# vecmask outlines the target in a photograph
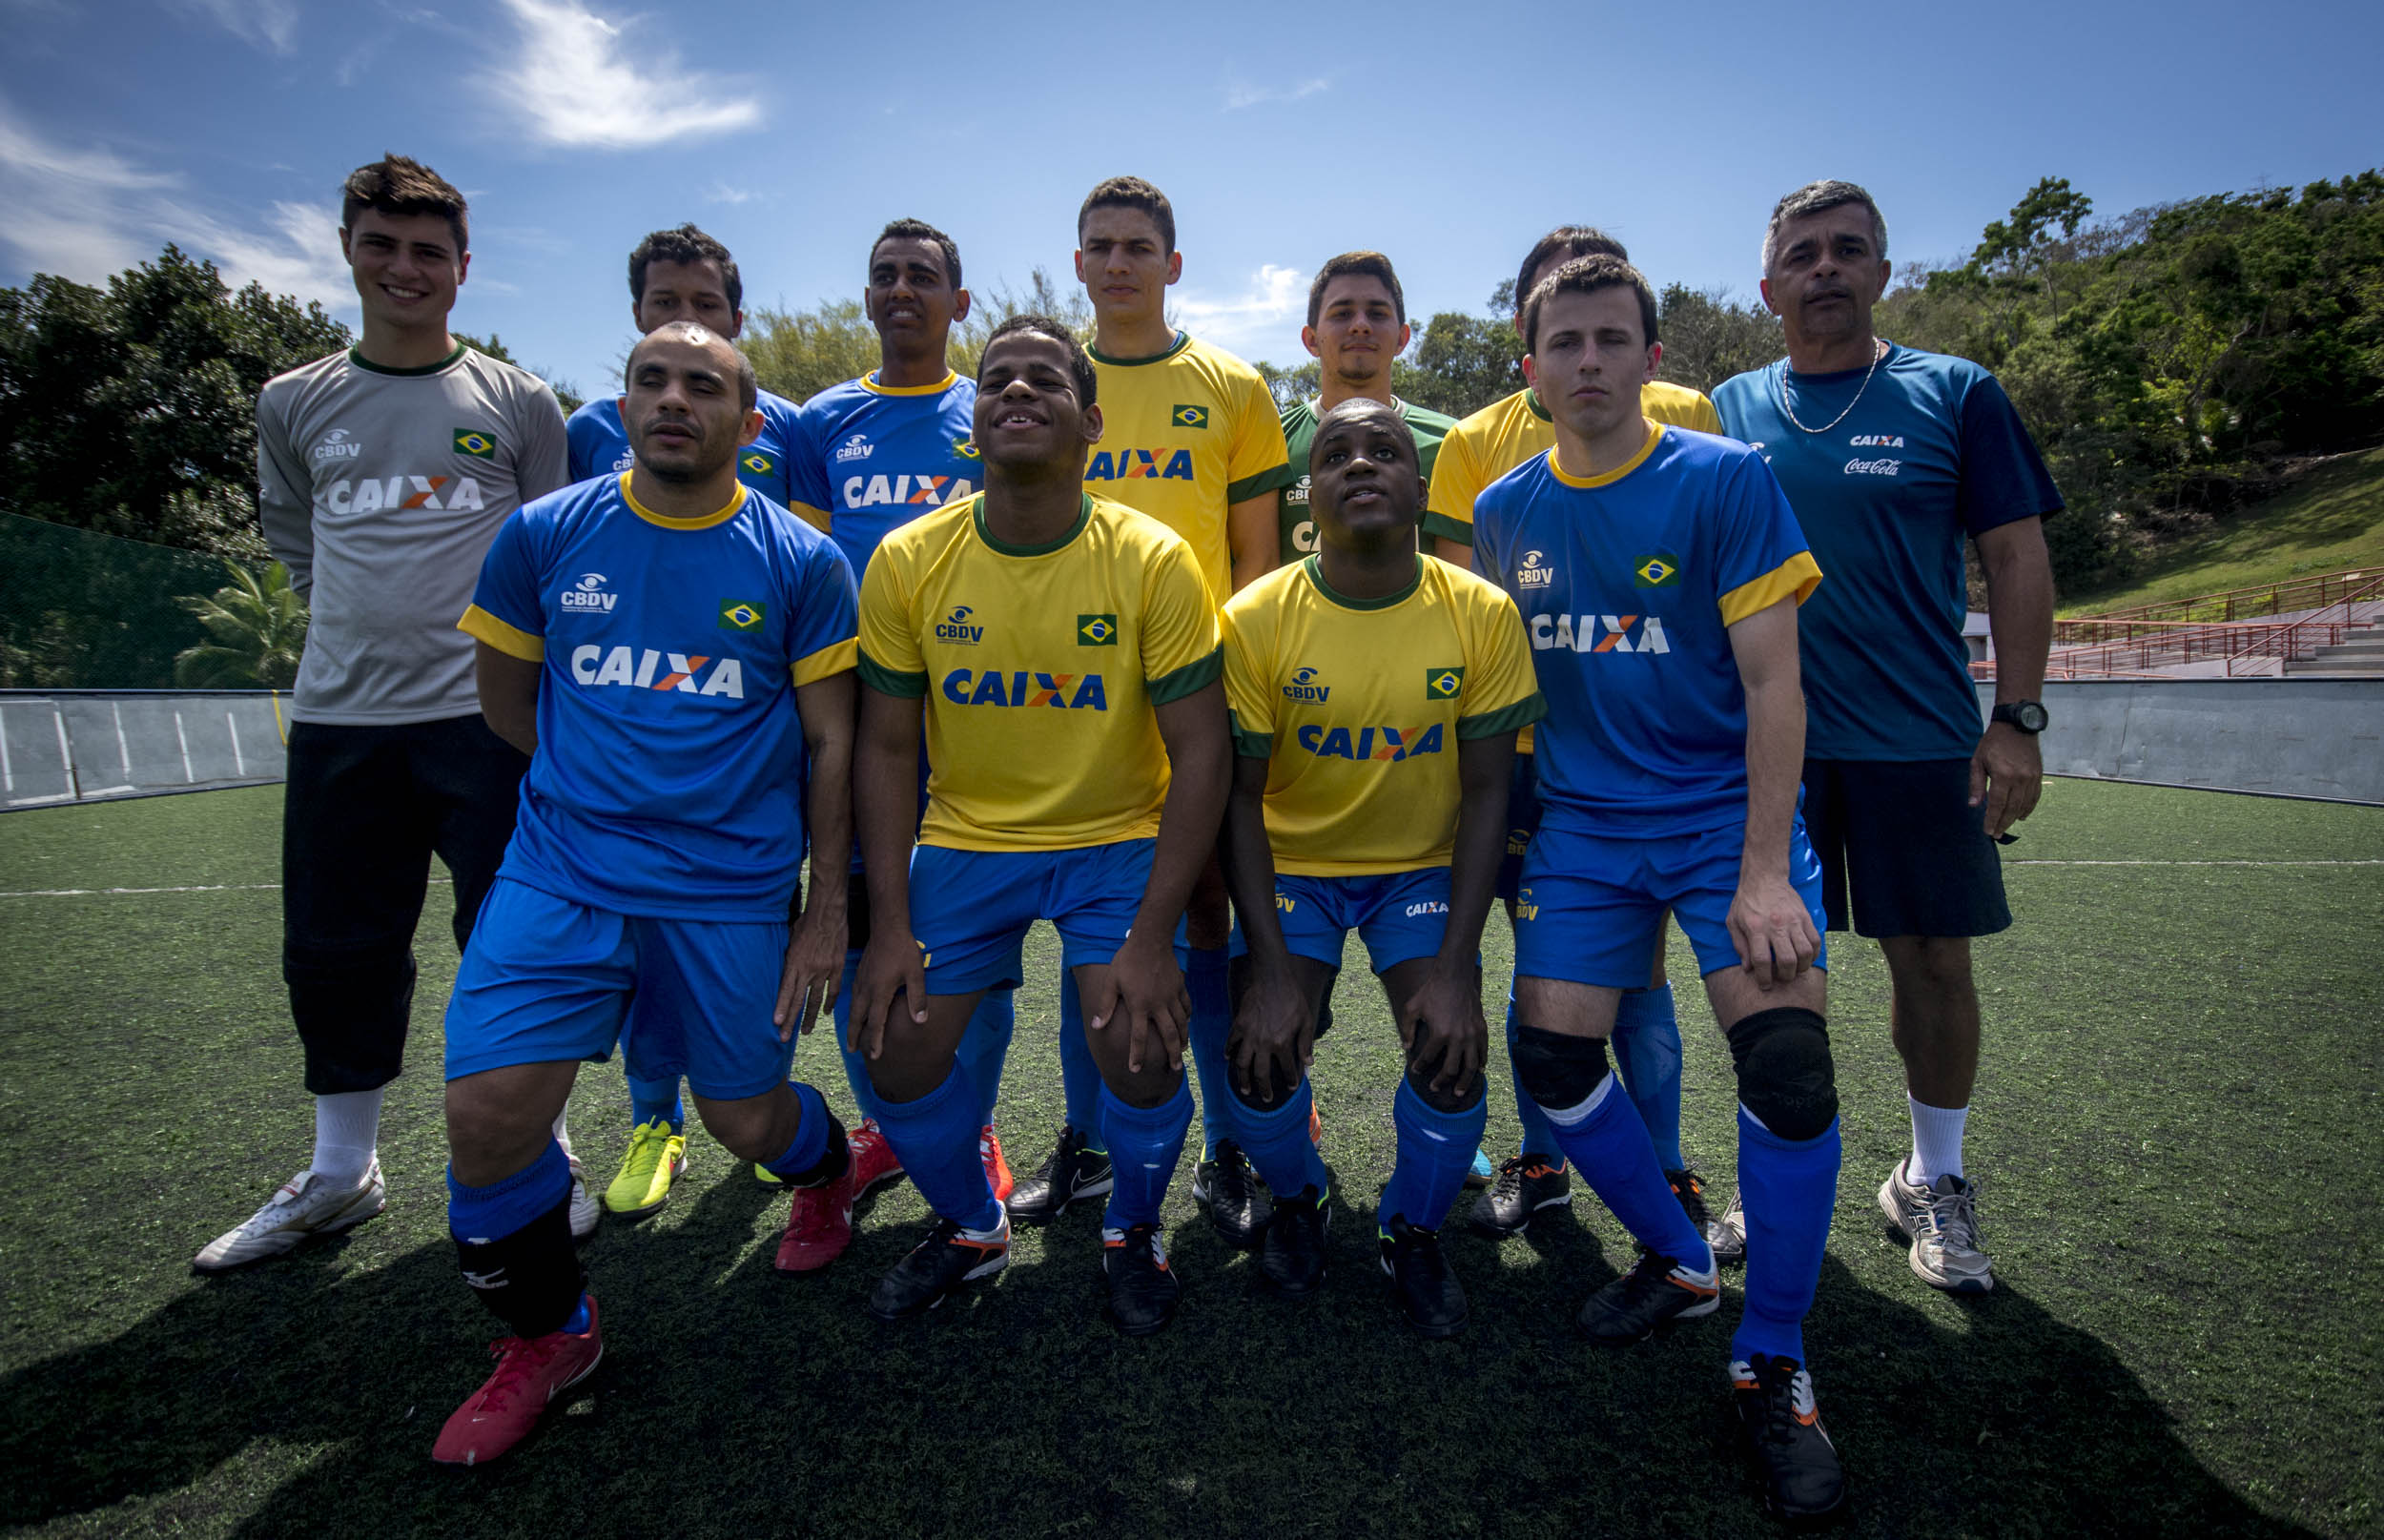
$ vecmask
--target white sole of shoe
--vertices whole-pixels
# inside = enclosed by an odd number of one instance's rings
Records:
[[[367,1209],[346,1211],[326,1223],[303,1230],[277,1232],[254,1243],[260,1248],[233,1261],[205,1262],[195,1256],[191,1265],[195,1271],[207,1274],[218,1274],[232,1272],[288,1254],[308,1241],[340,1233],[378,1217],[386,1209],[385,1194]]]

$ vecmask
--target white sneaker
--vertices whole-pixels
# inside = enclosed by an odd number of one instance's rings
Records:
[[[202,1272],[223,1272],[292,1250],[309,1237],[339,1232],[378,1216],[385,1207],[385,1183],[376,1157],[360,1183],[354,1186],[338,1185],[309,1168],[297,1174],[242,1224],[214,1240],[193,1258],[193,1268]]]
[[[1908,1181],[1905,1160],[1899,1161],[1879,1191],[1879,1203],[1888,1222],[1910,1241],[1909,1264],[1914,1274],[1932,1286],[1952,1292],[1985,1293],[1993,1288],[1992,1260],[1979,1247],[1975,1186],[1950,1175],[1939,1177],[1931,1187],[1922,1187]]]
[[[599,1225],[602,1210],[600,1200],[590,1190],[582,1162],[576,1155],[567,1157],[570,1174],[568,1223],[574,1242],[585,1241],[595,1233]]]

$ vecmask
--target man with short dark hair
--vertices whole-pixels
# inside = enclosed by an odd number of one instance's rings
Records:
[[[513,827],[524,756],[487,729],[473,689],[470,644],[452,630],[488,544],[513,508],[566,482],[563,414],[543,380],[456,342],[446,322],[469,266],[467,204],[460,192],[421,163],[396,154],[357,170],[344,184],[339,239],[360,297],[363,329],[356,346],[269,380],[257,399],[259,519],[269,546],[312,611],[291,710],[283,835],[284,974],[316,1106],[314,1157],[252,1217],[200,1250],[193,1265],[207,1273],[242,1265],[374,1218],[385,1201],[376,1139],[384,1086],[401,1072],[416,972],[410,942],[421,917],[434,852],[454,875],[452,935],[463,947]],[[573,1219],[592,1230],[595,1204],[582,1201]]]
[[[1803,775],[1805,812],[1825,876],[1828,926],[1878,939],[1890,970],[1892,1039],[1904,1064],[1913,1150],[1881,1182],[1879,1205],[1910,1241],[1909,1266],[1931,1286],[1966,1294],[1993,1288],[1992,1262],[1979,1242],[1975,1190],[1963,1168],[1963,1135],[1981,1051],[1981,1015],[1971,969],[1971,939],[2010,925],[1994,842],[2033,810],[2041,791],[2042,680],[2051,634],[2053,587],[2042,524],[2062,503],[2029,434],[1993,376],[1971,361],[1891,343],[1875,336],[1871,312],[1890,277],[1884,220],[1870,195],[1850,182],[1822,180],[1790,194],[1776,206],[1763,239],[1763,298],[1784,324],[1788,358],[1723,382],[1715,398],[1732,435],[1754,445],[1774,468],[1831,581],[1805,613],[1800,637],[1810,724]],[[1975,542],[1989,591],[1997,701],[1983,732],[1963,643],[1964,538]],[[1716,1226],[1717,1250],[1727,1259],[1746,1243],[1737,1200]]]
[[[974,435],[984,469],[985,491],[893,530],[871,561],[861,598],[862,715],[854,778],[873,929],[856,978],[851,1045],[865,1053],[882,1127],[938,1222],[874,1290],[868,1308],[882,1321],[915,1316],[1007,1264],[1010,1222],[976,1152],[979,1107],[956,1053],[984,990],[1018,984],[1022,937],[1038,917],[1055,923],[1100,1072],[1100,1135],[1116,1166],[1103,1232],[1109,1318],[1129,1336],[1157,1332],[1174,1319],[1180,1288],[1160,1232],[1161,1208],[1192,1113],[1181,1062],[1188,1003],[1173,943],[1195,880],[1215,851],[1229,759],[1214,604],[1191,548],[1172,529],[1084,488],[1084,456],[1104,436],[1096,366],[1061,324],[1024,315],[997,327],[980,359]],[[921,825],[913,791],[923,729],[930,770],[930,808]]]
[[[599,1319],[564,1223],[565,1162],[547,1125],[567,1099],[580,1060],[603,1061],[625,1034],[635,1035],[646,1067],[686,1079],[704,1123],[721,1144],[798,1188],[834,1183],[849,1161],[843,1131],[815,1088],[788,1078],[795,1037],[835,995],[844,944],[855,646],[853,579],[833,544],[738,480],[737,458],[760,428],[752,369],[727,339],[690,321],[669,321],[633,346],[619,404],[636,450],[630,471],[584,483],[522,509],[501,531],[458,628],[476,639],[479,689],[489,725],[531,757],[521,819],[446,1011],[449,1222],[464,1281],[511,1330],[495,1345],[496,1371],[446,1422],[432,1451],[440,1463],[479,1465],[500,1457],[530,1432],[553,1398],[594,1369],[603,1350]],[[797,923],[789,924],[808,839],[820,869]]]
[[[1798,676],[1797,605],[1822,581],[1777,482],[1745,445],[1650,421],[1637,403],[1660,359],[1654,293],[1629,263],[1601,254],[1565,264],[1525,302],[1526,373],[1552,415],[1557,444],[1489,487],[1475,505],[1476,556],[1518,602],[1549,708],[1541,727],[1543,824],[1526,857],[1516,913],[1516,1075],[1564,1151],[1642,1247],[1640,1263],[1593,1295],[1578,1321],[1593,1343],[1619,1347],[1719,1307],[1719,1274],[1707,1239],[1675,1199],[1644,1121],[1613,1088],[1603,1043],[1671,912],[1691,942],[1737,1075],[1740,1179],[1754,1237],[1731,1370],[1744,1449],[1775,1512],[1818,1517],[1843,1503],[1843,1474],[1815,1408],[1801,1329],[1816,1290],[1833,1207],[1840,1143],[1827,1026],[1819,874],[1796,810],[1804,716]]]

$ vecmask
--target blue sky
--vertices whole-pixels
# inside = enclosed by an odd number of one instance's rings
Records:
[[[454,321],[590,390],[606,380],[628,337],[625,254],[646,230],[694,218],[736,251],[752,308],[856,294],[871,236],[891,216],[927,217],[957,236],[971,284],[1022,283],[1038,264],[1067,279],[1076,204],[1098,178],[1125,171],[1154,179],[1175,201],[1186,267],[1175,305],[1185,325],[1249,357],[1298,362],[1306,277],[1333,252],[1375,245],[1398,261],[1413,314],[1477,308],[1545,227],[1580,219],[1617,233],[1651,277],[1753,292],[1761,222],[1778,194],[1819,175],[1863,181],[1885,206],[1896,258],[1955,259],[2041,175],[2065,175],[2106,214],[2207,192],[2299,183],[2384,163],[2384,6],[2012,3],[1991,8],[1533,5],[873,7],[532,0],[420,5],[398,0],[0,0],[0,284],[45,271],[93,281],[176,240],[227,271],[356,315],[334,233],[340,177],[388,149],[419,155],[468,193],[475,261]]]

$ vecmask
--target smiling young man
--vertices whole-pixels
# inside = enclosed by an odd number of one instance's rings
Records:
[[[1819,872],[1796,811],[1804,719],[1798,671],[1797,604],[1822,580],[1776,480],[1744,444],[1652,421],[1639,402],[1660,359],[1654,294],[1635,268],[1608,255],[1561,266],[1526,301],[1527,373],[1556,426],[1556,446],[1493,483],[1474,504],[1476,560],[1512,594],[1525,620],[1549,712],[1540,727],[1542,826],[1526,857],[1516,909],[1516,1075],[1564,1151],[1644,1250],[1640,1263],[1593,1295],[1579,1320],[1593,1342],[1620,1346],[1719,1307],[1718,1270],[1706,1237],[1675,1200],[1646,1125],[1613,1085],[1605,1050],[1624,992],[1643,982],[1649,952],[1672,912],[1691,942],[1737,1075],[1740,1182],[1751,1232],[1743,1317],[1732,1339],[1734,1400],[1747,1455],[1775,1512],[1816,1517],[1843,1503],[1843,1473],[1817,1413],[1802,1339],[1832,1216],[1839,1143],[1825,1008]]]
[[[1979,1242],[1975,1193],[1963,1169],[1963,1134],[1981,1052],[1982,1022],[1971,965],[1971,938],[2009,927],[1995,841],[2033,810],[2041,790],[2042,679],[2052,632],[2053,589],[2042,519],[2061,509],[2060,497],[2026,429],[1993,375],[1970,361],[1885,342],[1873,332],[1872,309],[1890,277],[1884,221],[1870,195],[1852,183],[1823,180],[1778,202],[1764,236],[1762,293],[1786,331],[1788,359],[1722,382],[1715,397],[1732,435],[1757,447],[1778,477],[1831,579],[1799,629],[1811,725],[1803,771],[1806,811],[1824,873],[1829,926],[1877,939],[1890,970],[1892,1038],[1905,1068],[1913,1149],[1879,1188],[1880,1209],[1911,1240],[1910,1268],[1931,1286],[1965,1294],[1993,1288],[1992,1262]],[[1982,730],[1963,637],[1965,537],[1976,542],[1987,584],[1997,675],[1992,721]],[[1737,1200],[1716,1228],[1725,1258],[1745,1242]]]
[[[555,1395],[592,1371],[602,1354],[601,1327],[565,1223],[565,1161],[548,1128],[584,1060],[603,1060],[626,1033],[637,1036],[647,1068],[686,1079],[705,1125],[725,1147],[799,1187],[833,1184],[849,1163],[844,1133],[813,1087],[788,1079],[794,1037],[835,994],[845,942],[845,884],[815,881],[797,924],[788,922],[806,848],[832,874],[849,854],[855,598],[850,565],[828,540],[738,481],[737,458],[759,430],[752,368],[725,338],[683,320],[663,325],[632,348],[620,404],[636,446],[632,470],[582,483],[524,508],[500,532],[459,628],[476,638],[480,692],[489,724],[531,757],[521,818],[446,1012],[450,1224],[464,1280],[507,1325],[494,1374],[449,1417],[433,1448],[436,1461],[475,1466],[499,1457],[528,1434]]]
[[[865,310],[880,339],[880,364],[876,371],[816,394],[802,408],[803,451],[796,463],[797,506],[835,542],[856,572],[862,574],[892,529],[973,495],[982,471],[973,434],[976,381],[958,377],[947,361],[951,330],[971,309],[956,241],[942,231],[916,219],[897,219],[885,226],[873,245],[866,275]],[[781,1271],[810,1271],[831,1263],[850,1243],[852,1203],[868,1192],[900,1178],[903,1167],[878,1126],[868,1075],[860,1056],[848,1045],[853,978],[871,934],[868,892],[857,850],[849,877],[850,948],[835,1019],[849,1082],[864,1119],[851,1132],[853,1164],[842,1185],[794,1194],[799,1211],[777,1258]],[[979,1106],[979,1150],[997,1198],[1008,1198],[1013,1187],[993,1121],[1014,1022],[1013,989],[989,989],[959,1046],[960,1064]],[[919,765],[920,813],[925,810],[927,767]]]
[[[1289,1299],[1313,1297],[1325,1275],[1329,1179],[1309,1131],[1311,1040],[1352,928],[1364,938],[1407,1047],[1406,1071],[1392,1103],[1399,1159],[1375,1208],[1382,1263],[1409,1325],[1428,1338],[1454,1336],[1469,1316],[1464,1292],[1439,1249],[1439,1227],[1471,1167],[1486,1117],[1478,947],[1503,843],[1505,795],[1516,730],[1544,710],[1514,603],[1485,580],[1414,550],[1424,488],[1415,438],[1396,405],[1360,396],[1327,408],[1312,431],[1306,477],[1321,548],[1243,590],[1224,608],[1227,691],[1237,751],[1224,852],[1241,921],[1233,974],[1232,1121],[1274,1196],[1258,1265],[1268,1287]]]
[[[470,643],[452,629],[489,544],[516,505],[565,484],[565,424],[552,392],[533,376],[456,343],[446,322],[469,266],[467,207],[459,191],[417,161],[395,155],[357,170],[344,184],[339,237],[360,297],[363,332],[355,347],[269,380],[257,400],[259,517],[269,547],[312,612],[292,708],[283,829],[284,973],[316,1109],[313,1159],[254,1215],[200,1250],[193,1264],[207,1273],[239,1266],[373,1218],[385,1203],[376,1139],[384,1086],[401,1072],[416,973],[412,948],[435,852],[454,875],[452,934],[462,948],[511,834],[524,757],[484,724],[473,688]],[[574,1217],[594,1227],[594,1204]]]
[[[938,1222],[876,1288],[868,1309],[882,1321],[915,1316],[1006,1265],[1010,1224],[976,1151],[978,1104],[956,1052],[984,990],[1019,983],[1022,937],[1038,917],[1055,924],[1101,1078],[1099,1133],[1116,1161],[1103,1235],[1109,1318],[1129,1336],[1159,1331],[1173,1319],[1181,1291],[1159,1231],[1160,1206],[1189,1124],[1192,1101],[1181,1066],[1188,1001],[1173,943],[1196,877],[1215,850],[1230,761],[1215,610],[1192,549],[1165,525],[1084,490],[1084,456],[1104,435],[1095,365],[1059,322],[1020,315],[997,327],[981,357],[975,421],[985,491],[889,533],[868,568],[861,602],[862,713],[854,782],[873,922],[856,981],[852,1044],[865,1053],[882,1126]],[[930,806],[922,825],[913,791],[923,729],[930,770]]]
[[[1172,207],[1161,191],[1141,178],[1120,175],[1098,184],[1079,208],[1075,271],[1090,296],[1097,329],[1091,355],[1098,368],[1105,430],[1086,463],[1086,488],[1156,519],[1186,540],[1216,605],[1276,565],[1276,492],[1293,479],[1273,398],[1248,364],[1169,325],[1164,295],[1183,270]],[[1202,873],[1188,914],[1192,1055],[1200,1079],[1204,1149],[1192,1188],[1229,1244],[1255,1244],[1264,1207],[1249,1165],[1224,1125],[1223,1043],[1231,1022],[1226,985],[1229,911],[1221,869],[1212,861]],[[1062,1001],[1061,1053],[1067,1121],[1053,1156],[1016,1194],[1015,1213],[1025,1221],[1054,1218],[1074,1196],[1089,1193],[1106,1168],[1091,1119],[1100,1084],[1072,1002]]]
[[[1480,492],[1509,471],[1551,450],[1556,440],[1550,412],[1536,389],[1528,387],[1468,417],[1448,431],[1431,473],[1425,549],[1460,562],[1472,542],[1473,508]],[[1695,1222],[1706,1223],[1701,1180],[1688,1165],[1679,1138],[1682,1054],[1674,996],[1664,971],[1660,931],[1648,987],[1625,993],[1612,1041],[1627,1094],[1650,1129],[1676,1194]],[[1551,1130],[1518,1079],[1514,1088],[1523,1143],[1469,1216],[1473,1228],[1502,1240],[1521,1235],[1539,1210],[1571,1203],[1571,1174]],[[1516,277],[1514,329],[1522,336],[1524,303],[1540,283],[1565,263],[1597,254],[1628,261],[1623,244],[1591,226],[1561,226],[1547,233],[1526,255]],[[1521,738],[1508,805],[1509,833],[1498,891],[1512,918],[1521,865],[1541,815],[1531,731]],[[1653,380],[1641,391],[1641,410],[1651,421],[1709,433],[1721,432],[1713,404],[1700,392]],[[1511,1059],[1515,1019],[1511,999],[1505,1029]]]
[[[732,340],[742,330],[742,281],[736,262],[725,246],[691,223],[647,234],[627,258],[633,323],[641,337],[676,320],[692,322]],[[623,1043],[623,1059],[629,1085],[631,1132],[622,1163],[603,1196],[605,1209],[627,1221],[647,1218],[664,1207],[686,1160],[685,1109],[677,1078],[642,1074],[642,1050],[632,1038]],[[763,390],[756,395],[763,426],[737,455],[737,479],[782,505],[794,505],[798,437],[795,403]],[[629,471],[635,459],[617,400],[587,400],[567,421],[571,479],[575,482]]]

